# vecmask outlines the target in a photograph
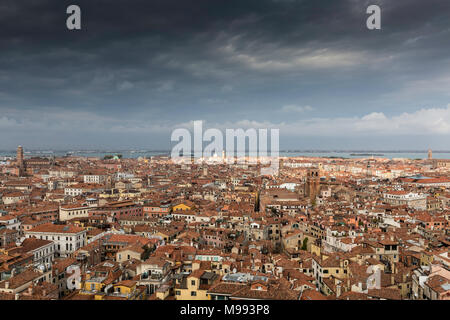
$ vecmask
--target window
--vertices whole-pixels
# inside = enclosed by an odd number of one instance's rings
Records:
[[[196,296],[196,291],[191,291],[191,296]]]
[[[191,285],[195,286],[195,280],[191,280]]]
[[[181,291],[177,290],[176,289],[176,293],[175,291],[176,295],[181,295]]]

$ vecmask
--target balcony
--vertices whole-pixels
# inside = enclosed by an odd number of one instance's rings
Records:
[[[147,280],[160,281],[164,278],[162,274],[157,273],[151,274],[147,274],[143,273],[145,274],[141,274],[140,279],[143,280]]]
[[[88,255],[85,253],[81,253],[76,256],[77,261],[85,261],[87,259]]]
[[[133,296],[133,294],[122,293],[117,291],[113,292],[112,292],[108,294],[109,296],[120,297],[129,299],[129,298]]]

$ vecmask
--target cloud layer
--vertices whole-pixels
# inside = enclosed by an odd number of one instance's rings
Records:
[[[171,129],[201,118],[213,127],[224,128],[230,126],[279,127],[281,144],[290,148],[345,148],[366,146],[368,142],[389,148],[401,149],[407,145],[419,148],[437,147],[449,150],[450,52],[450,1],[399,0],[395,1],[331,0],[198,0],[194,3],[173,0],[77,1],[82,10],[82,30],[74,32],[65,29],[66,9],[71,1],[30,0],[18,1],[6,0],[0,6],[0,149],[14,148],[19,143],[29,148],[122,147],[169,148]],[[370,31],[365,28],[366,9],[369,4],[379,4],[382,9],[382,31]]]

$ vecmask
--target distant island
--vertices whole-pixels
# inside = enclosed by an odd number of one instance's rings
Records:
[[[351,153],[350,156],[384,156],[384,154],[368,153]]]

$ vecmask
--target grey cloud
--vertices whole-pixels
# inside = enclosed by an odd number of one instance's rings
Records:
[[[82,12],[82,31],[70,32],[65,27],[65,9],[72,1],[28,0],[18,1],[4,0],[0,5],[0,128],[4,132],[0,147],[13,147],[18,137],[51,146],[52,142],[82,145],[87,139],[80,131],[90,132],[89,143],[98,144],[112,143],[106,133],[113,127],[124,134],[118,141],[125,144],[127,135],[145,146],[162,145],[167,142],[166,130],[153,139],[135,138],[148,127],[157,129],[200,118],[215,122],[230,123],[245,119],[253,123],[291,123],[316,118],[359,118],[372,113],[391,117],[403,112],[411,113],[434,106],[443,107],[449,103],[448,89],[450,36],[450,2],[434,0],[365,1],[361,0],[296,0],[198,0],[194,2],[170,0],[77,0]],[[365,10],[370,3],[382,6],[382,31],[370,33],[365,27]],[[313,105],[314,109],[307,112],[295,112],[287,118],[282,106],[297,105],[296,101],[301,101],[301,106]],[[73,118],[70,135],[60,126],[48,126],[49,120],[63,124]],[[21,126],[21,120],[36,118],[33,127]]]

